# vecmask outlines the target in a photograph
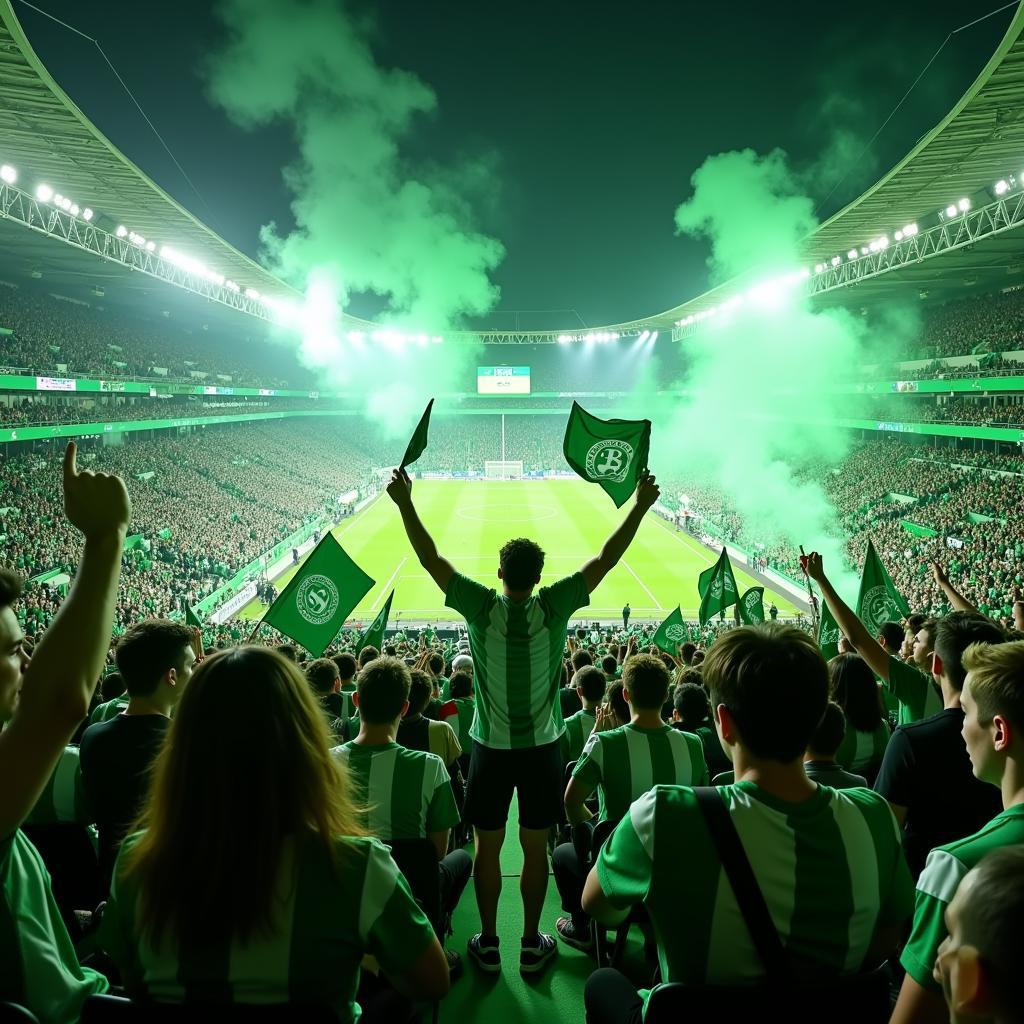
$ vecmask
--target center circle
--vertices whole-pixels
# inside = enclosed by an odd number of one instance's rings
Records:
[[[547,505],[528,509],[505,509],[485,504],[477,503],[464,506],[456,506],[456,515],[467,520],[482,522],[507,523],[523,523],[556,518],[557,510],[553,507]]]

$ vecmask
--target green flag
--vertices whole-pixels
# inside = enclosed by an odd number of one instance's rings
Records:
[[[766,619],[763,604],[764,587],[756,586],[747,590],[742,596],[737,605],[740,617],[744,624],[753,625],[763,623]]]
[[[373,646],[379,651],[382,645],[394,593],[393,589],[380,612],[359,639],[356,649],[357,654],[366,646]]]
[[[688,628],[681,615],[679,606],[660,624],[651,641],[668,654],[675,656],[678,652],[679,646],[690,638]]]
[[[869,538],[861,580],[856,609],[857,615],[872,635],[876,637],[883,622],[891,620],[898,621],[909,615],[909,606],[896,589],[882,562]]]
[[[263,620],[303,646],[315,657],[319,657],[339,632],[346,618],[375,583],[346,553],[332,534],[327,532],[268,610]]]
[[[641,474],[647,470],[651,427],[650,420],[631,421],[616,419],[602,420],[588,413],[574,400],[563,442],[563,452],[568,463],[579,476],[602,487],[609,495],[617,507],[621,507],[635,490]]]
[[[719,559],[715,564],[700,574],[698,580],[698,589],[701,600],[699,615],[700,625],[704,626],[714,615],[734,605],[738,599],[738,591],[727,551],[723,546]]]
[[[428,403],[424,412],[410,440],[400,465],[402,469],[414,462],[420,457],[427,446],[430,415],[434,399],[432,398]]]
[[[829,661],[839,653],[838,645],[841,634],[840,630],[831,613],[826,603],[821,602],[821,611],[818,634],[818,643],[825,661]]]
[[[191,606],[186,606],[185,617],[185,621],[187,625],[199,628],[202,628],[203,624]]]

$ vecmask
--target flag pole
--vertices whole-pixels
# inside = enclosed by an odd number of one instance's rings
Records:
[[[805,569],[804,570],[805,576],[814,631],[816,638],[819,630],[818,611],[817,600],[813,592],[811,580]],[[806,557],[804,549],[800,544],[799,549],[801,557]]]
[[[261,616],[257,622],[255,627],[250,634],[246,642],[248,644],[252,644],[263,623],[263,616]]]

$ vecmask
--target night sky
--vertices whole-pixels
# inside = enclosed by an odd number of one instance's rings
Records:
[[[704,245],[674,236],[673,209],[689,195],[689,177],[708,155],[735,148],[785,149],[800,171],[814,166],[838,122],[867,142],[949,32],[1001,5],[970,0],[873,0],[832,8],[818,2],[646,3],[411,2],[407,0],[360,0],[347,9],[371,21],[377,63],[411,70],[437,91],[438,111],[421,122],[407,152],[412,158],[487,157],[494,167],[492,195],[476,209],[479,227],[503,241],[508,255],[495,275],[503,300],[485,326],[511,328],[518,315],[523,328],[563,327],[581,320],[591,326],[662,311],[703,291],[706,280]],[[72,98],[109,138],[174,197],[241,250],[257,256],[259,225],[271,219],[286,227],[291,216],[280,170],[295,154],[287,129],[243,133],[207,101],[199,68],[221,30],[206,0],[138,4],[137,0],[40,0],[39,6],[97,38],[196,185],[202,200],[184,182],[91,43],[48,21],[17,0],[15,10],[43,61]],[[859,194],[950,109],[993,52],[1013,13],[1010,9],[954,36],[907,102],[821,211],[826,216]],[[812,178],[811,193],[817,202],[836,183]]]

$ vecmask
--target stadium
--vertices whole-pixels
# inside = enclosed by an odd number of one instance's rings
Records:
[[[707,886],[679,878],[679,904],[706,922],[706,943],[660,916],[675,897],[654,869],[653,823],[670,820],[671,790],[714,785],[748,808],[759,785],[774,816],[737,829],[789,956],[829,965],[818,980],[830,1020],[949,1020],[927,939],[974,860],[946,850],[999,820],[1007,831],[980,846],[1024,844],[1017,722],[1024,680],[1024,92],[1024,10],[1016,9],[998,46],[959,101],[866,190],[822,222],[796,216],[775,263],[732,267],[710,288],[654,315],[613,323],[490,330],[472,317],[356,317],[313,270],[304,282],[232,245],[122,153],[46,70],[9,0],[0,0],[0,591],[0,636],[11,648],[1,680],[0,764],[27,781],[10,799],[0,853],[7,912],[0,922],[0,1021],[154,1020],[168,1003],[203,1019],[267,1019],[408,1020],[492,1013],[503,1023],[559,1013],[566,1021],[674,1021],[695,1000],[764,980],[763,966],[730,931],[750,921],[731,868]],[[177,892],[188,914],[138,888],[163,877],[158,842],[139,841],[138,870],[112,891],[139,825],[189,862],[218,848],[166,839],[187,800],[170,776],[190,754],[213,772],[229,760],[187,743],[236,671],[257,689],[232,691],[239,718],[223,735],[303,758],[279,721],[312,705],[337,762],[364,788],[362,805],[322,797],[320,775],[254,767],[254,782],[311,793],[298,815],[267,798],[268,828],[319,830],[356,820],[369,857],[336,947],[325,903],[313,930],[264,941],[271,915],[215,920],[216,885]],[[360,767],[360,745],[409,746],[418,676],[427,681],[421,717],[454,733],[457,758],[420,746],[442,774],[454,819],[399,836],[399,797],[369,793],[382,768]],[[789,759],[753,752],[754,719],[773,714],[766,697],[742,697],[723,650],[748,638],[789,708],[822,701]],[[778,762],[795,771],[779,792],[802,794],[820,760],[855,783],[822,774],[818,791],[852,787],[817,849],[769,785]],[[90,777],[88,732],[133,716],[162,719],[157,730],[118,742],[160,767],[109,760]],[[1003,671],[987,699],[1012,738],[983,756],[960,707],[968,669],[971,693]],[[401,850],[440,834],[441,898],[431,911]],[[142,921],[197,929],[169,961],[135,943],[128,891]],[[830,887],[800,863],[828,848],[845,902],[841,927],[818,918]],[[676,736],[662,752],[613,751],[609,732],[634,728]],[[550,824],[534,783],[546,762],[496,758],[544,750],[559,762]],[[913,774],[912,726],[959,719]],[[491,815],[516,771],[518,849]],[[329,986],[303,976],[294,951],[319,964],[325,948],[346,966]],[[94,533],[121,508],[119,477],[128,498],[106,571]],[[786,831],[785,885],[754,857]],[[928,927],[914,915],[914,884],[934,870],[947,889],[928,889]],[[851,658],[868,674],[868,712],[841,680]],[[925,764],[950,785],[945,812],[922,795]],[[150,798],[103,815],[103,785]],[[262,848],[246,883],[269,893],[275,884]],[[726,242],[707,233],[698,184],[688,210],[719,255]],[[881,968],[869,961],[885,922],[897,926]],[[260,811],[260,800],[235,789],[219,808]],[[521,977],[502,972],[497,935],[507,961],[522,934]],[[619,823],[605,848],[586,831],[596,793],[594,825]],[[661,827],[660,862],[691,855]],[[407,785],[435,809],[421,765]],[[821,734],[834,706],[841,725],[832,751]],[[387,688],[405,685],[388,733]],[[720,856],[702,837],[692,871]],[[269,680],[303,679],[301,701]],[[174,642],[188,669],[153,653]],[[522,870],[523,907],[505,885]],[[200,832],[218,835],[212,801]],[[807,996],[787,973],[789,999]],[[61,977],[32,960],[63,962]],[[645,428],[635,447],[616,439]]]

